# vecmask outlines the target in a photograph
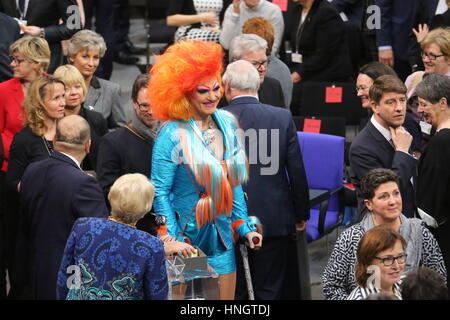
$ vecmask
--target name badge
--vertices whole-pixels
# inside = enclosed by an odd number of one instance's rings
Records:
[[[430,135],[432,127],[432,125],[426,122],[422,121],[420,121],[421,132],[425,134]]]
[[[301,63],[303,62],[303,58],[301,54],[297,53],[292,53],[292,62],[297,63]]]

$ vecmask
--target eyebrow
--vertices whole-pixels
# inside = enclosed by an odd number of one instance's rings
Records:
[[[197,90],[201,90],[205,89],[207,90],[211,90],[211,88],[205,85],[199,85],[198,87],[197,85]],[[217,88],[219,86],[220,86],[218,82],[217,82],[213,85],[212,90],[213,90]]]

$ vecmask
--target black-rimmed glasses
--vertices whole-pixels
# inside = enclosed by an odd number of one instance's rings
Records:
[[[378,257],[375,257],[375,259],[382,261],[383,265],[385,266],[389,266],[393,265],[396,260],[398,263],[399,264],[404,264],[406,261],[407,256],[406,254],[402,254],[396,257],[386,257],[382,258]]]
[[[423,53],[422,51],[421,56],[423,60],[426,56],[430,61],[433,61],[442,56],[446,56],[444,54],[436,55],[429,53],[431,54],[428,54],[424,52]]]

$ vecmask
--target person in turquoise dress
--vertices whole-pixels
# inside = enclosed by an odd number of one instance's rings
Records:
[[[165,122],[158,134],[153,148],[151,178],[155,186],[154,211],[166,218],[166,226],[159,231],[160,239],[164,241],[184,241],[200,248],[208,256],[208,263],[219,275],[219,291],[220,299],[234,299],[236,272],[233,241],[240,236],[247,239],[250,248],[262,246],[262,238],[259,227],[248,217],[246,204],[241,184],[248,179],[248,166],[244,150],[238,134],[239,130],[237,122],[232,114],[216,108],[223,93],[221,81],[223,51],[219,44],[201,41],[180,41],[168,48],[164,54],[158,57],[151,71],[151,80],[149,84],[149,97],[153,116]],[[253,244],[253,238],[258,238],[259,243]]]
[[[112,186],[108,196],[112,209],[110,218],[81,218],[76,220],[66,244],[57,279],[57,300],[164,300],[168,298],[169,289],[165,262],[166,260],[162,241],[146,232],[136,229],[136,222],[144,216],[151,208],[154,194],[154,187],[144,175],[137,173],[120,176]]]

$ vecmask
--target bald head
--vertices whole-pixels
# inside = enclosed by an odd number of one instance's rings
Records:
[[[80,116],[76,115],[71,115],[61,119],[58,123],[56,128],[55,143],[55,150],[70,153],[84,153],[86,144],[90,142],[90,128],[88,123],[85,119]]]

